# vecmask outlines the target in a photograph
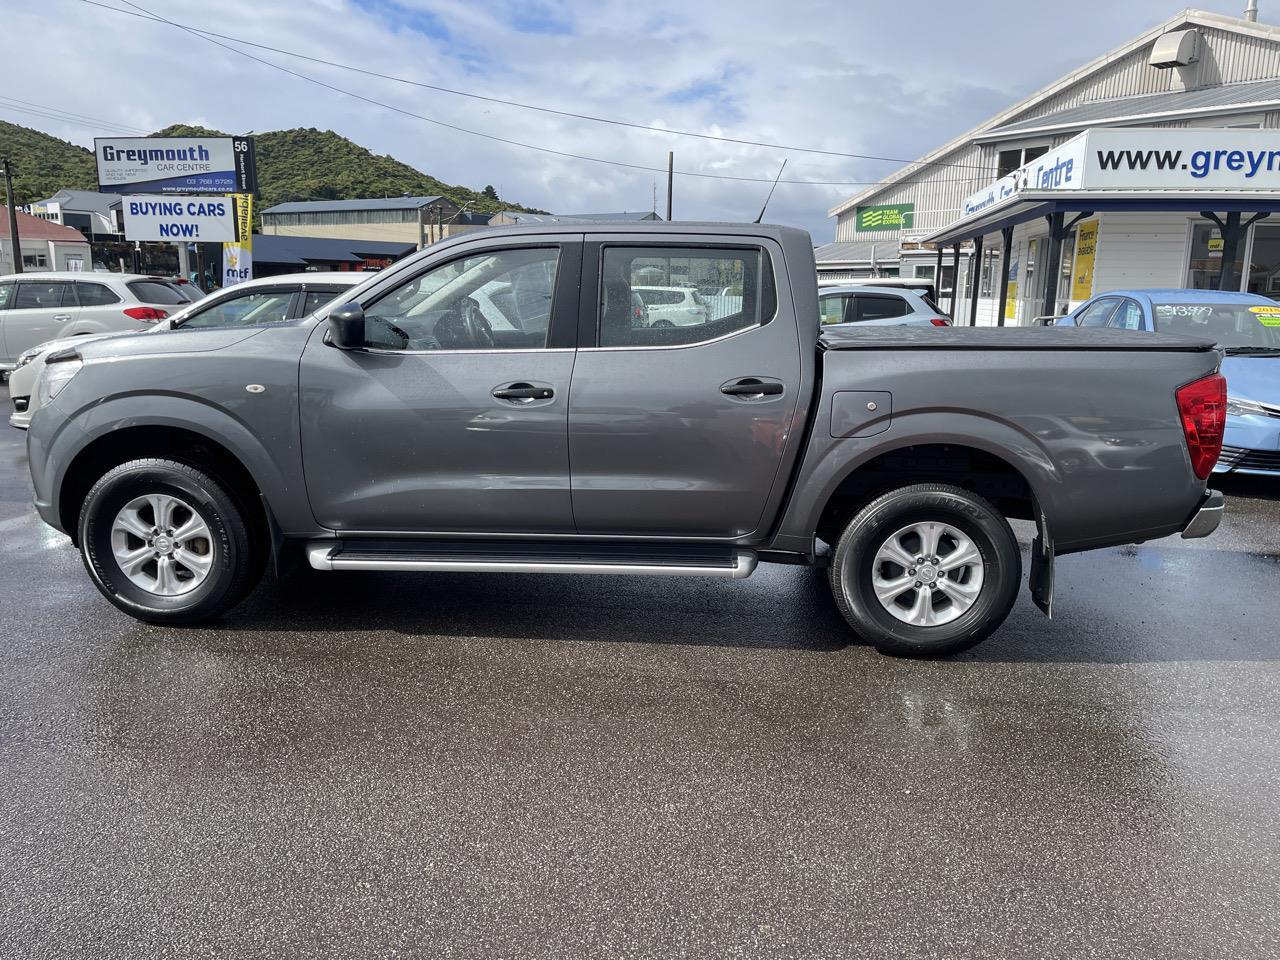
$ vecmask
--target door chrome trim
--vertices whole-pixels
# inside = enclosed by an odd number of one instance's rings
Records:
[[[329,541],[307,545],[308,562],[313,569],[327,571],[358,570],[386,571],[592,574],[615,574],[704,577],[724,579],[744,579],[753,573],[759,561],[755,551],[736,550],[733,567],[719,567],[647,564],[570,563],[501,561],[406,559],[343,559],[341,555],[331,556],[337,544]]]

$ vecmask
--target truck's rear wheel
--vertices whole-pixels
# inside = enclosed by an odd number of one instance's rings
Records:
[[[189,465],[161,459],[140,459],[110,469],[91,489],[81,509],[79,535],[83,560],[96,586],[116,607],[141,620],[159,623],[182,623],[214,618],[241,600],[252,587],[259,567],[247,518],[233,496],[215,478]]]
[[[940,656],[958,652],[979,643],[1004,622],[1015,599],[1021,575],[1021,558],[1016,539],[1006,520],[987,501],[957,486],[926,483],[899,488],[871,501],[850,520],[838,540],[830,570],[830,582],[838,608],[855,631],[883,653],[906,656]]]

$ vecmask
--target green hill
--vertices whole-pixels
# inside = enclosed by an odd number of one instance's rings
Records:
[[[61,189],[96,190],[96,170],[93,153],[84,148],[33,129],[0,120],[0,157],[12,161],[15,201],[20,205],[44,199]],[[0,185],[0,205],[3,205],[3,189]]]
[[[308,128],[254,134],[259,185],[258,209],[289,200],[370,198],[406,195],[444,195],[460,205],[470,201],[469,210],[492,212],[502,209],[528,210],[532,209],[502,200],[490,186],[482,190],[447,184],[389,156],[379,156],[336,133]],[[96,190],[96,172],[92,151],[32,129],[0,121],[0,157],[8,157],[13,162],[15,199],[19,204],[44,199],[62,188]],[[226,136],[219,131],[184,125],[173,125],[155,133],[159,136]]]

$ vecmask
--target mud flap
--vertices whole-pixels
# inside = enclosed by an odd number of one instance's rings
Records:
[[[1042,513],[1038,516],[1037,529],[1037,536],[1031,547],[1031,568],[1029,580],[1029,590],[1037,607],[1052,620],[1052,614],[1054,579],[1054,550],[1046,519]]]

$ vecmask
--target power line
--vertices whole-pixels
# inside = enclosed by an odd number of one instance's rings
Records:
[[[49,119],[81,125],[91,123],[105,128],[145,135],[148,131],[117,122],[70,112],[51,106],[13,98],[0,96],[0,110],[4,110],[38,116]]]
[[[153,19],[173,26],[214,45],[266,66],[332,91],[387,110],[455,131],[505,144],[565,158],[651,172],[665,172],[664,168],[573,153],[502,137],[467,128],[408,110],[326,82],[241,50],[159,16],[129,0],[122,0],[127,4],[150,15]],[[675,171],[683,176],[728,181],[772,183],[773,179],[684,171]],[[834,186],[861,186],[880,181],[830,181],[795,180],[782,182],[798,184]]]
[[[384,80],[480,101],[574,119],[663,134],[738,145],[753,146],[841,158],[903,164],[919,168],[935,166],[971,169],[985,174],[989,172],[987,167],[977,164],[914,160],[783,144],[745,138],[736,138],[638,123],[624,120],[574,112],[456,89],[390,75],[343,63],[179,23],[157,15],[127,0],[122,0],[136,9],[132,11],[94,0],[81,0],[81,2],[114,12],[175,27],[208,40],[214,38]],[[863,182],[827,182],[836,185],[856,185]],[[773,182],[772,178],[746,178],[758,182]],[[817,183],[817,181],[780,181],[786,183]]]

